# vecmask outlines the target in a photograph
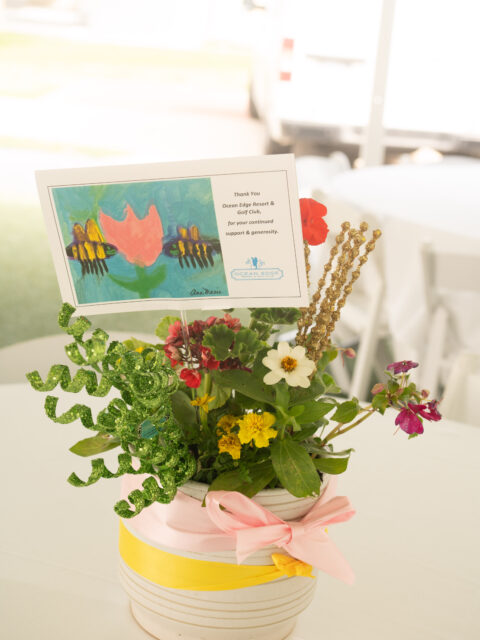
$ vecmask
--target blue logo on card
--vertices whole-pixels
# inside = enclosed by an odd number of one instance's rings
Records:
[[[248,258],[244,263],[249,266],[245,268],[239,268],[231,270],[231,278],[237,280],[277,280],[283,278],[284,274],[283,270],[275,267],[265,267],[265,262],[260,258],[256,256],[253,256]]]

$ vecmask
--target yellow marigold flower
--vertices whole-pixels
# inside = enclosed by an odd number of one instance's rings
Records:
[[[241,442],[236,434],[230,434],[228,435],[224,435],[219,439],[218,444],[218,448],[220,453],[226,452],[230,454],[233,459],[239,459],[241,454]]]
[[[207,392],[204,396],[198,397],[195,399],[190,401],[190,403],[194,406],[198,406],[200,410],[205,411],[203,412],[208,413],[209,409],[208,404],[214,400],[215,396],[210,397]]]
[[[232,429],[238,422],[238,417],[228,414],[223,416],[218,420],[217,425],[219,428],[217,431],[217,435],[227,434],[228,435],[230,434]]]
[[[278,554],[274,553],[271,557],[276,567],[283,573],[289,577],[298,576],[302,576],[314,578],[312,574],[312,566],[304,562],[283,554]]]
[[[261,414],[250,413],[239,419],[238,423],[240,427],[238,435],[239,439],[242,444],[248,443],[253,440],[256,447],[260,448],[269,446],[269,439],[273,438],[277,435],[277,431],[271,428],[275,421],[275,416],[267,411]]]

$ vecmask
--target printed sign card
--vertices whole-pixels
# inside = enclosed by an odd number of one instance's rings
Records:
[[[62,297],[84,313],[89,314],[160,309],[217,309],[235,307],[259,307],[306,306],[308,302],[301,224],[293,154],[284,155],[127,166],[41,171],[37,172],[37,181]]]

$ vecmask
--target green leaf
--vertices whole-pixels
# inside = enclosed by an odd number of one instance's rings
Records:
[[[307,389],[295,387],[290,390],[291,400],[291,405],[304,404],[310,401],[315,400],[325,393],[325,385],[316,375],[312,380],[310,385]]]
[[[250,323],[250,327],[249,328],[255,332],[258,338],[262,340],[266,340],[271,334],[276,331],[272,331],[272,326],[271,324],[252,319]]]
[[[304,497],[314,495],[318,495],[320,487],[320,478],[314,465],[312,460],[306,450],[298,443],[287,436],[284,438],[274,440],[271,446],[272,461],[275,472],[284,488],[288,490],[291,494],[297,497]]]
[[[181,321],[179,317],[169,316],[165,316],[160,322],[155,330],[155,333],[160,340],[166,340],[168,333],[169,326],[177,321]]]
[[[293,434],[292,437],[295,441],[302,441],[314,435],[318,429],[318,424],[309,424]]]
[[[218,385],[214,381],[212,384],[211,390],[209,395],[215,397],[209,404],[209,409],[211,410],[219,408],[223,406],[231,396],[231,390],[230,388]]]
[[[184,392],[178,389],[171,397],[172,407],[174,415],[180,425],[188,425],[196,422],[196,413],[194,408],[191,404],[189,396]]]
[[[386,409],[390,405],[385,391],[377,394],[373,397],[372,402],[372,407],[383,415]]]
[[[359,410],[358,399],[354,399],[349,401],[344,402],[339,405],[335,413],[331,416],[330,420],[341,423],[345,424],[351,422],[358,414]]]
[[[275,396],[272,387],[266,385],[257,378],[250,372],[239,370],[229,370],[225,371],[212,371],[212,377],[217,384],[237,390],[244,395],[261,402],[265,402],[273,405],[275,402]]]
[[[393,394],[398,390],[400,386],[398,382],[394,380],[390,380],[387,384],[388,390],[391,394]]]
[[[323,417],[333,409],[334,409],[337,404],[333,402],[319,401],[312,401],[302,405],[304,408],[303,412],[298,416],[296,416],[299,423],[304,423],[315,422],[319,420]]]
[[[235,336],[235,332],[224,324],[218,324],[220,325],[215,325],[206,330],[202,341],[203,345],[210,348],[213,355],[216,359],[221,361],[226,359],[230,354],[230,347],[232,346]]]
[[[274,385],[275,392],[276,404],[286,410],[289,404],[290,396],[288,386],[285,382],[279,381],[281,382]],[[294,415],[292,412],[290,415]]]
[[[299,309],[293,308],[250,308],[251,318],[271,324],[294,324],[299,319],[300,315]]]
[[[120,443],[120,439],[118,438],[103,434],[98,434],[95,436],[81,440],[71,447],[70,451],[80,456],[85,457],[108,451],[117,447]]]
[[[251,409],[263,411],[267,409],[266,404],[258,400],[254,400],[254,399],[242,394],[237,390],[235,394],[235,404],[239,405],[239,411],[242,409]]]
[[[342,389],[337,385],[334,379],[331,375],[324,373],[322,377],[323,384],[325,385],[325,389],[324,393],[329,394],[337,394],[341,393]]]
[[[293,416],[291,417],[297,418],[303,413],[305,409],[305,405],[295,405],[288,411],[288,415]]]
[[[330,362],[334,360],[338,356],[338,351],[335,349],[331,349],[323,352],[321,357],[317,363],[317,370],[323,372]]]
[[[257,493],[268,485],[275,477],[275,473],[271,461],[268,460],[248,468],[251,482],[247,482],[244,475],[240,469],[225,472],[219,475],[210,485],[209,491],[222,490],[233,491],[237,491],[249,497],[253,497]]]
[[[234,356],[238,357],[243,364],[245,364],[252,361],[258,351],[264,347],[264,343],[258,339],[257,334],[249,328],[242,328],[235,334],[235,339],[232,351]]]
[[[347,468],[350,457],[340,458],[328,457],[330,458],[315,458],[313,462],[317,470],[323,473],[332,474],[334,475],[343,473]]]
[[[155,348],[155,344],[145,342],[137,339],[135,337],[131,337],[131,338],[123,341],[123,343],[129,350],[134,351],[141,348],[147,348],[145,347]]]
[[[330,450],[331,445],[326,445],[326,446],[322,444],[322,439],[318,437],[305,441],[304,445],[308,452],[313,453],[321,457],[345,457],[350,455],[355,449],[351,448],[337,452]]]

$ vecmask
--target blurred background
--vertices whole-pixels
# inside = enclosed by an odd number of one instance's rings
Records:
[[[430,378],[424,383],[444,391],[452,369],[469,370],[471,384],[478,384],[475,354],[480,351],[478,282],[480,278],[480,93],[477,77],[480,47],[477,35],[480,7],[476,0],[181,0],[0,0],[0,219],[3,232],[0,259],[0,347],[4,347],[3,380],[15,377],[7,356],[12,345],[58,333],[56,317],[61,302],[35,186],[34,171],[38,169],[152,162],[289,152],[296,154],[300,195],[325,201],[329,209],[329,224],[334,232],[343,219],[364,220],[383,229],[382,243],[361,278],[336,333],[337,343],[359,349],[354,371],[338,370],[346,391],[366,398],[371,375],[393,357],[426,359]],[[99,317],[97,322],[108,330],[151,333],[161,314],[144,312]],[[446,273],[459,272],[446,293],[436,278],[437,252],[454,254]],[[313,267],[319,273],[328,246],[312,255]],[[471,275],[465,291],[459,291],[458,282],[466,283],[460,265]]]

